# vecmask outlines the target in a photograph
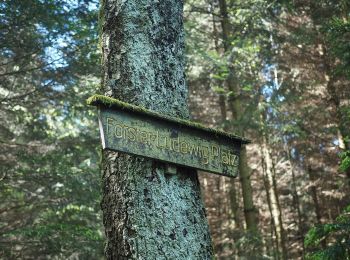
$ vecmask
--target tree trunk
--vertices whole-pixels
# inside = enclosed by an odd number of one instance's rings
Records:
[[[244,212],[247,228],[254,233],[258,233],[258,223],[257,212],[254,206],[253,200],[251,183],[250,178],[250,170],[248,166],[247,160],[247,156],[245,147],[242,147],[240,155],[239,169],[240,175],[240,180],[242,188],[243,202],[244,208]],[[240,91],[239,87],[236,83],[234,77],[234,72],[231,64],[229,64],[229,75],[227,80],[227,84],[228,88],[233,94],[228,101],[229,106],[231,110],[233,119],[239,121],[242,116],[241,105],[239,98]],[[228,17],[227,3],[226,0],[219,0],[219,5],[221,18],[222,34],[224,49],[227,54],[230,50],[230,42],[229,37],[231,33],[230,30],[230,23]],[[243,135],[243,129],[239,129],[240,134]]]
[[[314,172],[314,170],[310,167],[312,166],[307,166],[306,169],[311,183],[311,187],[310,189],[311,195],[314,205],[315,212],[317,224],[320,225],[322,224],[322,219],[321,208],[319,203],[319,199],[317,193],[317,177]]]
[[[334,116],[335,122],[337,126],[337,135],[339,143],[339,147],[341,151],[345,151],[350,150],[350,142],[345,140],[350,136],[349,127],[344,123],[346,122],[345,117],[342,112],[341,105],[341,99],[335,85],[337,79],[334,73],[334,68],[332,67],[335,62],[330,56],[328,52],[327,47],[323,43],[323,59],[325,71],[325,76],[327,83],[326,87],[329,95],[329,99],[331,104],[334,108]],[[347,182],[350,187],[350,168],[346,170]]]
[[[277,238],[276,240],[277,234],[276,226],[274,222],[273,215],[271,199],[269,183],[268,178],[267,180],[266,167],[267,167],[265,161],[263,149],[263,147],[260,143],[260,148],[262,157],[261,158],[263,181],[266,194],[268,207],[271,218],[270,224],[271,226],[271,230],[272,250],[275,259],[277,259],[277,253],[275,252],[279,252],[279,246],[277,242]]]
[[[235,227],[239,229],[241,225],[238,212],[239,205],[237,199],[237,194],[236,190],[235,179],[231,179],[230,182],[230,189],[229,193],[230,203],[230,216],[233,220],[235,225]],[[226,95],[225,95],[221,93],[219,95],[219,104],[222,124],[225,131],[229,131],[228,127],[227,126],[227,116],[226,99]],[[211,6],[212,18],[213,29],[214,41],[215,49],[218,54],[220,53],[219,42],[219,37],[216,25],[215,17],[213,8],[215,7]]]
[[[229,189],[229,193],[230,209],[229,207],[230,216],[233,220],[235,225],[235,228],[240,228],[241,226],[241,222],[239,218],[238,209],[239,211],[239,205],[237,197],[236,185],[236,181],[235,179],[231,179],[229,183],[230,183]],[[219,97],[219,102],[221,114],[222,123],[224,127],[223,127],[225,131],[229,131],[226,121],[227,119],[227,112],[225,98],[222,94]],[[225,179],[221,180],[224,181]],[[222,207],[222,205],[219,206]]]
[[[316,217],[317,225],[322,225],[322,219],[321,208],[319,203],[319,199],[317,193],[317,181],[318,179],[314,171],[310,165],[307,165],[306,168],[311,183],[311,187],[310,190],[312,199],[314,204],[314,208]],[[321,241],[322,248],[326,248],[327,244],[326,238]]]
[[[293,204],[297,212],[298,220],[297,219],[298,223],[299,240],[301,241],[302,249],[302,257],[306,256],[305,255],[304,235],[305,231],[305,226],[302,215],[300,204],[300,200],[297,189],[297,184],[296,180],[294,163],[292,159],[290,148],[286,145],[285,150],[289,163],[290,161],[292,179],[293,199]]]
[[[107,241],[105,252],[107,259],[211,259],[213,256],[210,236],[196,172],[189,169],[178,167],[175,175],[166,174],[165,165],[157,161],[110,151],[104,151],[102,164],[103,198],[101,204]],[[104,94],[132,104],[139,105],[166,115],[188,118],[189,113],[186,101],[187,91],[184,75],[184,37],[182,11],[183,5],[182,1],[163,0],[159,1],[141,0],[127,1],[103,0],[100,15],[103,73],[102,90]]]
[[[230,190],[229,194],[230,198],[230,208],[231,218],[234,220],[235,228],[240,229],[241,227],[241,221],[238,214],[239,206],[237,198],[236,182],[233,178],[231,181],[230,179]]]
[[[271,210],[271,217],[273,221],[275,232],[278,255],[279,255],[278,259],[287,259],[287,251],[285,245],[285,234],[282,221],[281,208],[279,202],[277,191],[275,173],[272,158],[270,154],[270,150],[267,141],[267,137],[263,133],[262,148],[263,155],[265,166],[265,171],[268,191],[269,199]]]
[[[250,170],[247,163],[247,157],[246,148],[242,147],[240,155],[240,162],[239,167],[240,179],[242,190],[244,212],[247,228],[250,231],[256,234],[258,234],[258,222],[257,211],[254,205],[253,200],[252,190],[250,178]]]

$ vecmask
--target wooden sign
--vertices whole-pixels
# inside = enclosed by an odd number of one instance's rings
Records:
[[[109,149],[154,159],[182,166],[189,167],[201,170],[231,177],[237,176],[238,172],[239,154],[241,145],[250,142],[240,137],[210,128],[207,128],[199,124],[188,121],[161,115],[157,113],[110,98],[100,95],[96,95],[87,100],[90,105],[95,105],[99,107],[99,121],[101,137],[103,149]]]

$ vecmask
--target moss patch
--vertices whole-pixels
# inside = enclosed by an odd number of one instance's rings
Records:
[[[121,109],[131,111],[137,113],[143,114],[160,119],[186,126],[191,128],[198,129],[208,132],[212,133],[218,136],[224,136],[232,139],[236,141],[240,141],[243,144],[250,143],[250,140],[246,139],[234,134],[229,133],[219,130],[207,127],[199,123],[177,118],[166,116],[153,111],[151,111],[143,107],[139,106],[132,105],[113,98],[101,95],[96,94],[87,99],[87,104],[94,106]]]

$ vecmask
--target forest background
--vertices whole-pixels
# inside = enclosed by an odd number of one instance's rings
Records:
[[[184,11],[189,101],[193,120],[242,135],[252,140],[245,152],[240,166],[241,176],[235,179],[204,173],[199,175],[217,259],[251,258],[270,259],[346,259],[350,257],[350,210],[349,206],[350,169],[350,4],[347,0],[331,1],[282,0],[278,1],[252,0],[186,0]],[[100,56],[98,28],[98,0],[4,0],[0,5],[0,258],[9,259],[67,259],[102,259],[104,238],[100,207],[100,162],[101,150],[95,109],[87,106],[85,100],[98,91],[100,82]]]

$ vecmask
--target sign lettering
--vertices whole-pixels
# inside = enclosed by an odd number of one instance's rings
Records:
[[[225,137],[206,132],[196,128],[187,127],[176,122],[164,121],[147,115],[125,110],[116,110],[100,108],[99,114],[101,137],[104,149],[109,149],[159,160],[188,167],[194,168],[227,176],[234,177],[238,174],[239,152],[241,143]]]
[[[188,154],[199,158],[201,163],[205,165],[209,164],[210,161],[217,160],[221,161],[222,164],[230,166],[238,166],[238,156],[232,153],[232,151],[223,149],[215,144],[208,144],[204,142],[198,143],[194,143],[185,138],[180,138],[178,134],[174,134],[178,137],[171,137],[174,133],[174,132],[167,136],[158,130],[154,131],[135,127],[125,124],[121,124],[112,118],[108,117],[106,118],[107,126],[107,136],[110,136],[115,139],[124,139],[121,141],[128,141],[140,144],[146,144],[150,150],[155,148],[165,150],[179,154]]]
[[[121,152],[145,157],[184,167],[188,167],[227,176],[234,177],[238,175],[239,154],[242,145],[250,142],[235,135],[212,129],[184,120],[169,117],[111,98],[99,95],[95,95],[88,99],[88,104],[98,106],[99,110],[99,121],[102,144],[103,149],[108,149]]]

